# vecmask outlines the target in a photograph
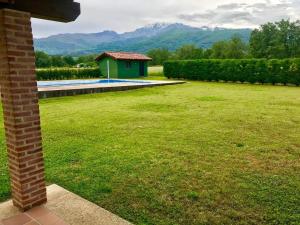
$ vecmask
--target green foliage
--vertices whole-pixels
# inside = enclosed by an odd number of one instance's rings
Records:
[[[203,49],[198,47],[194,45],[184,45],[173,52],[171,52],[166,49],[155,49],[148,52],[148,56],[152,58],[153,60],[150,65],[162,65],[165,61],[172,60],[182,60],[205,59],[237,59],[246,58],[249,56],[248,49],[248,45],[244,42],[243,42],[242,38],[235,34],[230,40],[226,41],[221,41],[217,42],[209,49]]]
[[[50,68],[48,69],[38,69],[37,72],[37,79],[40,80],[57,80],[76,79],[97,78],[101,77],[100,71],[99,68]]]
[[[76,63],[79,64],[80,64],[84,66],[91,67],[96,67],[97,65],[96,61],[95,63],[95,57],[96,59],[97,55],[83,55],[85,56],[81,56],[77,58]]]
[[[300,85],[300,59],[290,59],[280,60],[276,59],[272,60],[260,59],[232,59],[220,60],[217,59],[213,60],[203,60],[169,61],[164,64],[164,75],[169,78],[174,78],[196,80],[219,81],[245,82],[254,83],[291,84]]]
[[[248,45],[244,42],[243,41],[238,35],[236,35],[232,37],[232,39],[228,41],[228,45],[226,51],[226,58],[231,59],[239,59],[247,57],[248,51]]]
[[[77,65],[80,65],[80,67],[96,67],[97,65],[95,61],[96,56],[94,55],[89,55],[78,57],[78,58],[70,56],[64,56],[56,55],[52,56],[40,51],[38,51],[34,54],[36,54],[36,67],[39,68],[61,67],[73,67]]]
[[[211,51],[211,52],[208,57],[204,57],[206,58],[221,59],[237,59],[246,58],[248,55],[248,47],[246,43],[238,36],[234,35],[230,40],[217,42],[212,46]]]
[[[162,65],[163,63],[171,58],[172,53],[167,49],[161,48],[163,49],[156,49],[150,50],[147,54],[151,59],[152,57],[152,61],[149,62],[149,65]]]
[[[36,59],[36,67],[40,68],[44,68],[49,67],[52,65],[51,57],[45,53],[40,51],[38,51],[35,53]]]
[[[212,58],[213,50],[211,49],[206,49],[203,54],[203,58],[206,59]]]
[[[292,22],[288,20],[284,20],[274,23],[268,23],[261,26],[260,29],[257,29],[252,32],[250,40],[250,51],[253,57],[258,58],[291,58],[300,57],[300,21]]]
[[[64,55],[63,60],[67,65],[71,66],[75,66],[77,63],[77,62],[73,57],[69,56],[65,56]]]
[[[67,65],[67,63],[65,62],[63,57],[61,56],[51,56],[51,66],[54,67],[66,67]]]
[[[175,58],[179,60],[199,59],[203,58],[203,52],[204,52],[202,48],[199,48],[194,45],[185,45],[175,51]]]
[[[225,54],[227,47],[227,42],[225,41],[220,41],[215,43],[214,43],[211,50],[212,50],[210,57],[211,58],[220,59],[224,59],[226,58]]]

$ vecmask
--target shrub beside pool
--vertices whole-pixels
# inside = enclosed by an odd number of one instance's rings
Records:
[[[58,68],[38,69],[37,72],[37,79],[40,80],[61,80],[80,79],[99,78],[102,76],[98,67],[94,67],[96,68]]]

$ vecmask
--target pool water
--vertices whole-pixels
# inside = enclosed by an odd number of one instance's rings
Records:
[[[127,80],[109,79],[111,80],[105,79],[107,80],[73,80],[55,81],[38,81],[37,83],[38,87],[50,87],[69,86],[80,85],[99,84],[107,84],[126,83],[140,83],[147,84],[152,83],[148,81],[132,80]]]

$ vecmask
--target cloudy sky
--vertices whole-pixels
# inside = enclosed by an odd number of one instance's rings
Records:
[[[58,33],[95,32],[99,32],[105,30],[114,30],[118,32],[122,32],[131,31],[139,27],[150,24],[159,22],[169,23],[178,22],[200,27],[200,26],[241,28],[248,27],[252,28],[256,27],[260,24],[270,21],[277,21],[283,18],[294,20],[300,19],[300,0],[210,0],[206,1],[200,0],[77,0],[82,5],[82,14],[75,23],[64,24],[33,19],[33,29],[35,37],[43,37]]]

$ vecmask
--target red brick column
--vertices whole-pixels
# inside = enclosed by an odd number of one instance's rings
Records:
[[[1,96],[3,109],[7,148],[9,160],[9,169],[11,181],[11,188],[14,205],[18,207],[22,210],[26,210],[46,202],[46,192],[44,174],[44,165],[42,147],[37,87],[35,69],[35,58],[31,25],[30,14],[28,13],[5,9],[0,9],[0,78]]]

